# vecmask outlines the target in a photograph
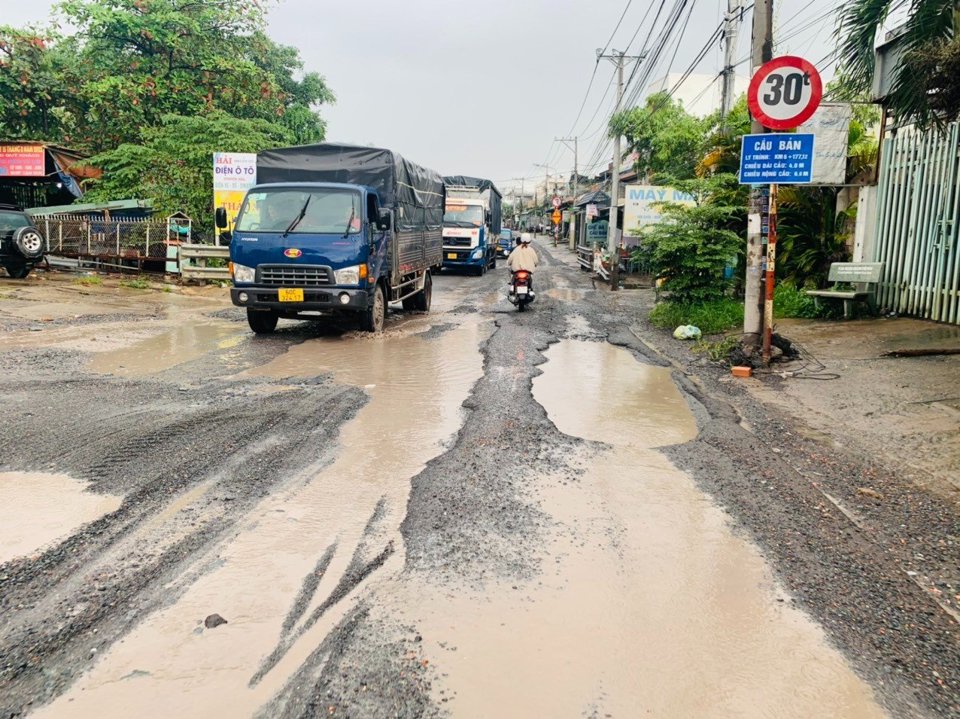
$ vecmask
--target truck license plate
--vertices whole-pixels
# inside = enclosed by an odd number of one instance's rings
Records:
[[[278,301],[283,302],[304,302],[304,291],[300,287],[295,289],[278,289]]]
[[[456,260],[457,258],[457,254],[455,253],[448,253],[447,255],[447,259],[452,260]]]

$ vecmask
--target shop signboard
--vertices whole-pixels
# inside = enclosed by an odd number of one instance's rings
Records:
[[[232,224],[238,213],[247,190],[255,185],[257,176],[255,153],[214,153],[213,167],[214,173],[213,184],[215,209],[225,207],[231,231]],[[217,229],[218,245],[220,231]]]
[[[5,143],[0,143],[0,177],[45,177],[45,150],[43,145],[39,144]]]

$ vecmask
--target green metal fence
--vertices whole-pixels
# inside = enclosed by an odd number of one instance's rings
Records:
[[[884,263],[884,276],[879,286],[878,299],[880,306],[905,314],[960,325],[960,249],[958,245],[958,211],[960,207],[960,176],[958,172],[958,141],[960,137],[960,124],[954,122],[943,131],[920,132],[905,130],[884,140],[879,183],[877,238],[873,260]]]

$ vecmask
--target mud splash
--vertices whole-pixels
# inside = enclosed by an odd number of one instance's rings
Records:
[[[302,482],[292,482],[287,491],[264,500],[232,541],[217,552],[221,566],[197,580],[176,604],[150,617],[121,643],[113,646],[100,662],[64,696],[34,716],[79,719],[156,715],[184,717],[251,716],[283,687],[348,610],[357,588],[402,569],[403,546],[398,527],[405,511],[410,479],[451,439],[462,421],[461,405],[483,370],[479,345],[489,328],[473,321],[431,340],[412,336],[380,339],[326,338],[304,342],[268,364],[245,374],[271,378],[308,377],[331,372],[339,381],[365,388],[371,399],[342,430],[333,462]],[[213,629],[203,627],[203,618],[216,611],[229,622]],[[317,422],[323,422],[323,407],[317,407]]]
[[[2,472],[0,476],[0,564],[19,557],[29,556],[39,552],[51,544],[69,536],[83,525],[114,511],[120,507],[123,497],[97,494],[86,491],[87,483],[62,474],[53,474],[18,472]]]
[[[566,340],[549,348],[543,374],[534,380],[534,394],[562,432],[615,445],[611,450],[585,450],[582,473],[574,483],[567,477],[542,477],[537,480],[541,505],[559,525],[542,561],[547,570],[529,585],[488,585],[483,593],[447,592],[420,581],[411,581],[401,603],[424,637],[424,651],[441,674],[434,687],[455,717],[604,716],[629,717],[883,717],[869,690],[828,645],[820,628],[789,604],[755,546],[733,533],[723,512],[653,447],[689,440],[697,432],[692,415],[666,369],[641,365],[626,351],[609,345]],[[615,395],[603,390],[614,377],[620,390]]]
[[[186,321],[157,335],[116,350],[99,353],[91,361],[89,367],[94,372],[128,377],[151,375],[198,358],[210,352],[232,348],[248,339],[249,331],[235,323],[220,322],[214,323],[201,323],[193,321]]]

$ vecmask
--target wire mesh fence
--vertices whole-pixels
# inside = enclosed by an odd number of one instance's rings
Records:
[[[151,218],[137,219],[107,219],[76,215],[58,215],[47,217],[34,217],[34,223],[44,232],[47,253],[71,257],[122,260],[161,260],[167,258],[167,247],[190,241],[189,222],[173,222]]]

